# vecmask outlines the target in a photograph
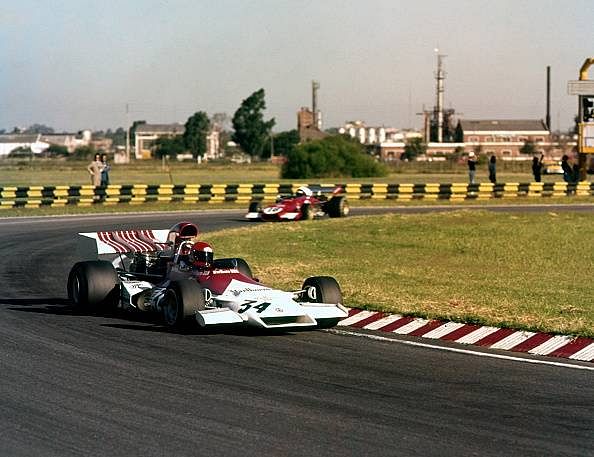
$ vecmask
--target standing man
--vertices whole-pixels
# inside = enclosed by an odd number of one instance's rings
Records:
[[[475,180],[476,170],[476,158],[475,153],[473,151],[469,152],[467,163],[468,165],[469,182],[470,184],[474,184]]]
[[[101,185],[101,173],[103,166],[100,155],[99,153],[95,153],[94,160],[86,167],[89,173],[91,178],[91,184],[96,187]]]
[[[493,154],[490,158],[488,166],[489,178],[490,182],[494,184],[496,183],[496,158]]]
[[[106,187],[109,185],[109,172],[111,168],[107,160],[107,154],[103,153],[101,156],[102,167],[101,172],[101,186]]]
[[[541,176],[543,164],[543,156],[541,153],[540,159],[535,156],[534,158],[533,156],[532,170],[534,177],[535,182],[541,182]]]

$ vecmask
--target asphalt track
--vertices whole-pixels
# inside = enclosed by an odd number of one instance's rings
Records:
[[[594,371],[572,367],[527,363],[512,359],[483,357],[415,345],[415,338],[375,339],[325,331],[273,335],[244,332],[175,334],[164,330],[157,322],[121,315],[108,317],[76,314],[65,302],[65,278],[75,258],[75,232],[132,228],[165,228],[182,219],[196,221],[204,231],[243,224],[239,211],[203,213],[0,219],[0,456],[335,456],[471,456],[585,456],[594,455]],[[529,357],[530,361],[548,361],[544,358]]]

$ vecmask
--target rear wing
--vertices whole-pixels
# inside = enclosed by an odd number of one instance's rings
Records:
[[[313,194],[317,196],[324,195],[330,195],[328,194],[335,195],[345,193],[345,189],[343,185],[326,185],[323,184],[319,185],[312,185],[306,186],[311,190]]]
[[[170,248],[167,238],[169,233],[168,229],[163,230],[123,230],[79,233],[80,236],[77,245],[78,257],[86,260],[95,259],[100,255],[111,254],[160,252]]]

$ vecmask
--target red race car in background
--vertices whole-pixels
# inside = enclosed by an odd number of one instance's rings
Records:
[[[274,204],[267,206],[262,206],[262,202],[254,202],[250,203],[249,210],[245,217],[252,220],[275,221],[308,220],[328,215],[330,217],[346,217],[349,213],[349,207],[344,188],[340,186],[335,187],[309,186],[300,186],[294,195],[286,197],[279,196]]]

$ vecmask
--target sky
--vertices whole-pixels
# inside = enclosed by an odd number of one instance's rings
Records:
[[[318,105],[322,113],[324,128],[338,127],[351,120],[363,120],[369,125],[420,129],[423,118],[416,114],[435,105],[436,48],[445,56],[445,105],[464,119],[544,119],[546,112],[546,66],[551,66],[551,117],[553,130],[570,128],[577,109],[577,97],[567,95],[567,81],[577,79],[579,68],[587,57],[594,57],[594,6],[591,0],[339,0],[0,0],[0,130],[45,123],[58,131],[113,129],[139,119],[152,123],[185,122],[195,111],[233,115],[243,100],[262,87],[266,94],[266,118],[276,118],[275,132],[296,128],[296,114],[300,107],[311,106],[311,80],[319,81]]]

